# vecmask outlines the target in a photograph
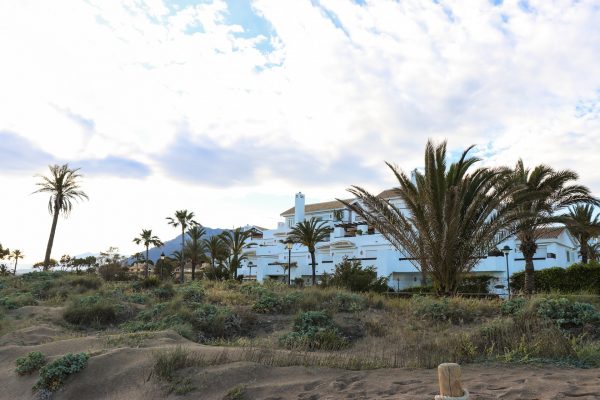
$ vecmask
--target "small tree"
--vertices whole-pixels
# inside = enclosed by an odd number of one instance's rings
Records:
[[[315,257],[316,245],[328,238],[331,230],[327,227],[325,222],[321,222],[314,218],[309,219],[311,220],[300,222],[293,227],[288,236],[288,237],[292,242],[301,244],[307,247],[311,257],[312,275],[312,285],[316,285],[316,259]]]
[[[221,238],[227,250],[230,271],[233,278],[237,279],[237,270],[240,266],[243,260],[247,259],[247,257],[244,253],[244,250],[253,244],[246,241],[252,236],[252,230],[243,231],[242,228],[237,228],[232,231],[225,231],[221,234]]]
[[[150,228],[149,230],[143,229],[139,237],[132,239],[137,244],[143,244],[146,250],[145,271],[144,276],[148,279],[148,275],[149,267],[148,269],[149,247],[150,245],[157,247],[163,246],[163,242],[156,236],[152,234],[152,230]]]
[[[19,259],[23,259],[24,256],[21,250],[16,249],[12,251],[9,256],[9,259],[14,259],[15,263],[14,267],[14,271],[13,274],[16,275],[17,265]]]
[[[174,227],[174,228],[181,227],[181,253],[184,254],[185,240],[185,233],[187,228],[194,226],[199,225],[194,219],[194,213],[186,210],[179,210],[175,212],[175,217],[167,217],[168,224]],[[184,268],[183,257],[180,266],[180,283],[184,283],[185,278],[184,273]]]

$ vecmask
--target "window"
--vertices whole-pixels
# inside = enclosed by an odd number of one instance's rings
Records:
[[[569,251],[567,249],[566,254],[567,263],[568,262],[572,261],[571,260],[570,254],[571,255]]]

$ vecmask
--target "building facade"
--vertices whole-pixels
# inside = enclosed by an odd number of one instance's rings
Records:
[[[333,272],[336,265],[346,257],[351,260],[360,260],[363,266],[374,266],[379,277],[388,277],[390,286],[397,290],[421,284],[421,273],[408,256],[397,250],[379,233],[370,227],[356,214],[339,201],[305,204],[305,197],[301,192],[295,195],[295,206],[281,213],[283,220],[276,229],[262,231],[252,239],[252,244],[246,253],[248,258],[239,273],[248,276],[255,276],[259,282],[268,279],[287,280],[287,267],[291,263],[291,280],[301,278],[308,283],[312,275],[311,258],[307,248],[298,244],[293,245],[291,251],[287,249],[284,243],[292,227],[300,221],[316,218],[326,223],[331,229],[329,240],[319,243],[316,247],[316,271],[317,277]],[[538,249],[535,255],[534,263],[536,270],[556,266],[565,267],[578,261],[578,241],[564,228],[558,227],[545,230],[538,241]],[[506,259],[504,255],[490,255],[481,259],[472,272],[493,275],[497,280],[494,285],[498,293],[504,293],[506,282],[508,257],[508,269],[510,274],[524,270],[525,262],[516,237],[511,237],[497,247],[508,246],[511,250]],[[402,208],[401,202],[392,189],[381,192],[378,196],[386,199],[397,207]]]

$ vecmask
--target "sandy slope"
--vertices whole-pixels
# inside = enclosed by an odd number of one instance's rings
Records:
[[[190,342],[171,331],[161,332],[138,343],[108,339],[104,336],[65,337],[60,327],[50,324],[24,327],[0,338],[0,399],[34,399],[31,389],[37,378],[33,376],[19,377],[14,373],[14,362],[16,358],[34,350],[39,350],[52,357],[71,352],[87,351],[93,354],[86,369],[69,380],[62,390],[56,393],[54,399],[109,399],[146,400],[170,398],[221,400],[228,391],[237,385],[245,385],[247,399],[291,400],[358,399],[432,399],[437,392],[436,370],[417,370],[391,369],[368,371],[350,371],[326,368],[286,367],[271,367],[249,362],[241,361],[201,368],[192,368],[182,371],[182,375],[190,378],[195,390],[184,396],[167,395],[163,387],[151,377],[153,352],[177,345],[183,345],[208,358],[213,358],[222,352],[221,348],[205,346]],[[585,370],[550,367],[491,365],[469,365],[463,367],[464,384],[472,394],[471,399],[600,399],[600,369]],[[50,311],[30,309],[32,315],[37,312],[49,315]],[[235,349],[229,352],[235,354]]]

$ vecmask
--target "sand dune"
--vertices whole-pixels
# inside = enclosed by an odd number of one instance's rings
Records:
[[[188,341],[171,331],[161,332],[145,340],[141,347],[131,347],[126,343],[110,349],[111,339],[98,335],[50,341],[39,332],[48,332],[48,327],[29,327],[19,333],[19,340],[40,343],[27,345],[7,344],[0,349],[0,399],[34,399],[31,389],[37,376],[18,377],[14,371],[14,360],[30,351],[39,350],[52,357],[69,352],[87,351],[93,354],[86,369],[70,379],[64,387],[56,393],[55,399],[109,399],[146,400],[170,398],[221,400],[230,389],[243,384],[247,399],[284,400],[367,399],[432,399],[437,392],[436,370],[385,369],[369,371],[349,371],[329,368],[301,367],[273,367],[242,361],[185,370],[181,374],[190,378],[195,390],[183,396],[168,395],[160,383],[151,377],[153,352],[180,344],[209,357],[218,354],[222,348],[199,345]],[[586,370],[538,366],[468,365],[463,367],[464,383],[474,399],[600,399],[600,369]]]

